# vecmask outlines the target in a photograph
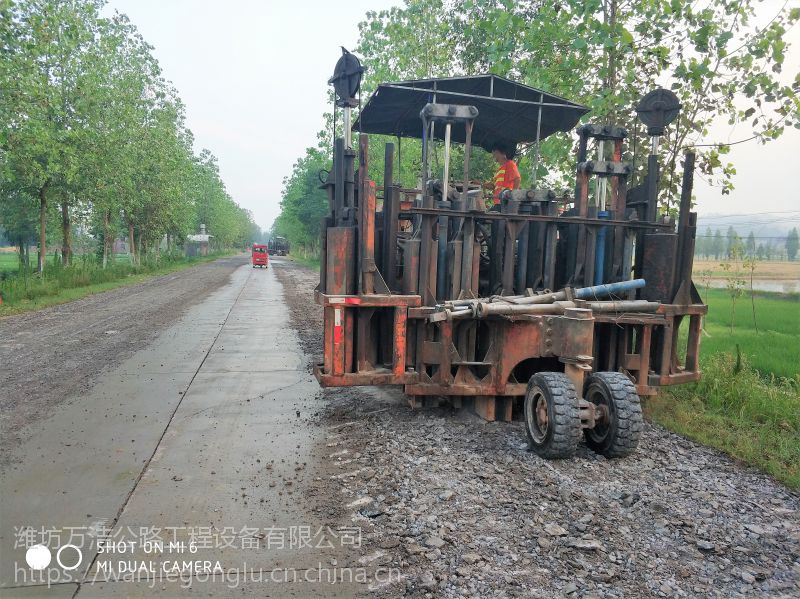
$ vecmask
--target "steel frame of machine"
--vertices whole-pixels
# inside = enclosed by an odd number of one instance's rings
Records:
[[[344,138],[335,140],[333,167],[325,183],[331,210],[322,227],[320,284],[314,298],[324,308],[324,359],[313,371],[322,386],[402,385],[413,406],[435,397],[450,397],[456,407],[468,402],[483,418],[509,420],[523,412],[522,402],[538,372],[564,373],[575,388],[582,428],[589,429],[609,420],[609,408],[583,397],[592,372],[625,373],[639,395],[653,395],[659,386],[699,380],[698,362],[701,319],[706,311],[690,279],[697,216],[690,211],[694,154],[686,153],[679,218],[676,222],[657,218],[655,192],[637,207],[625,197],[631,166],[621,161],[625,130],[593,125],[580,126],[574,209],[559,215],[556,194],[540,190],[504,191],[498,211],[485,211],[469,182],[471,139],[479,112],[475,105],[429,102],[419,111],[423,143],[421,189],[406,190],[394,182],[394,144],[386,144],[382,187],[368,178],[368,134],[359,134],[357,154]],[[449,180],[451,134],[454,127],[463,127],[464,151],[463,181],[454,185]],[[444,141],[444,167],[441,180],[429,177],[430,148],[436,128]],[[610,182],[609,205],[597,206],[590,197],[590,179]],[[588,160],[589,141],[611,144],[610,159]],[[679,331],[684,320],[688,320],[684,358],[679,358]],[[657,173],[657,163],[651,155],[650,173]],[[541,95],[538,107],[541,130]]]

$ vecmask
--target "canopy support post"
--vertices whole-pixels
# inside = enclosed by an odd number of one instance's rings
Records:
[[[445,136],[443,176],[442,187],[442,199],[446,201],[448,199],[449,179],[450,154],[451,146],[451,123],[447,122],[445,128]]]
[[[536,189],[539,162],[540,158],[540,147],[541,127],[543,100],[543,92],[540,97],[538,112],[536,137],[535,146],[535,156],[532,175],[532,189]]]

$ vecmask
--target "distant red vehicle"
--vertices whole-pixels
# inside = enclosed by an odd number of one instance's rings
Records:
[[[267,268],[269,262],[268,249],[267,245],[259,244],[254,244],[252,248],[252,262],[253,268],[259,266]]]

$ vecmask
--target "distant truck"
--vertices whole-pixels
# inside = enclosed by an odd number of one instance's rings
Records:
[[[268,251],[269,255],[285,256],[289,253],[289,243],[285,238],[281,237],[276,237],[270,240],[267,245]]]

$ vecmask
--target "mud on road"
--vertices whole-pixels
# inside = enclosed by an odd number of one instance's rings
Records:
[[[0,409],[2,415],[2,435],[0,441],[0,463],[4,462],[11,448],[19,444],[25,433],[25,427],[33,425],[67,397],[72,397],[90,389],[95,378],[148,344],[189,307],[203,300],[207,295],[228,282],[233,271],[248,260],[246,255],[222,259],[153,278],[144,282],[88,296],[75,301],[20,315],[0,319]]]
[[[326,403],[321,425],[328,429],[329,463],[328,496],[358,506],[346,512],[364,531],[364,553],[371,564],[400,569],[402,581],[382,587],[376,594],[392,597],[693,597],[800,596],[800,497],[765,475],[656,426],[646,424],[637,454],[628,458],[609,461],[581,446],[575,459],[548,462],[527,451],[523,423],[486,423],[470,414],[443,408],[412,411],[398,389],[343,388],[326,390],[321,394]],[[309,355],[321,356],[322,313],[312,300],[318,273],[286,262],[275,266],[294,322]]]

